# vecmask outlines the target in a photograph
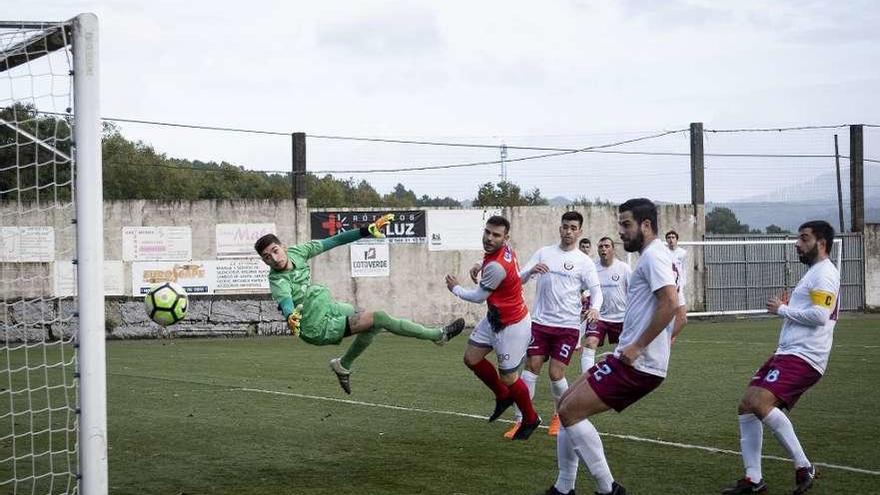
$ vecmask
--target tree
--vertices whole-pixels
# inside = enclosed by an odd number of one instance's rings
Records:
[[[706,228],[708,233],[723,234],[731,234],[760,233],[757,230],[751,231],[748,224],[741,224],[732,210],[725,207],[716,207],[706,215]]]
[[[398,183],[394,188],[392,192],[383,196],[383,203],[385,206],[396,207],[414,207],[418,201],[415,194],[413,191],[409,190],[402,184]]]
[[[573,206],[614,206],[613,202],[609,200],[604,200],[597,196],[594,200],[591,200],[585,196],[578,196],[572,203]]]
[[[422,195],[416,202],[416,206],[425,207],[461,207],[461,202],[448,196],[443,198],[438,197],[432,198],[426,195]]]
[[[290,198],[292,173],[257,172],[228,162],[206,162],[169,157],[143,142],[126,139],[115,124],[104,122],[102,129],[103,184],[104,199],[192,200],[205,199],[260,199],[277,200]],[[73,168],[67,158],[71,153],[71,127],[66,117],[42,116],[33,105],[16,104],[0,108],[0,119],[10,124],[0,126],[0,201],[10,199],[27,202],[39,199],[40,203],[71,200]],[[307,173],[305,178],[309,204],[314,207],[379,207],[410,208],[418,206],[462,206],[457,200],[450,198],[432,198],[424,195],[420,198],[399,182],[390,194],[380,195],[367,180],[341,179],[328,174],[320,177]]]
[[[765,232],[768,234],[787,234],[791,233],[790,231],[778,226],[774,224],[773,224],[766,226]]]
[[[489,182],[481,185],[478,191],[474,206],[500,206],[504,207],[523,206],[530,206],[547,205],[548,201],[542,197],[538,188],[533,189],[525,195],[522,194],[520,187],[513,183],[508,181],[502,181],[496,184]]]
[[[72,182],[72,166],[69,158],[71,154],[71,125],[66,119],[52,116],[41,116],[33,105],[16,103],[12,106],[0,108],[0,117],[6,124],[0,126],[0,201],[9,199],[26,202],[39,200],[41,205],[55,201],[67,202],[71,200]]]

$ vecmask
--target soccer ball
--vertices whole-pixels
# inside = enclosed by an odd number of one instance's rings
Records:
[[[171,282],[166,282],[152,287],[145,297],[145,308],[148,315],[153,321],[162,326],[166,326],[174,324],[182,320],[185,316],[187,310],[188,300],[185,290],[178,284]]]

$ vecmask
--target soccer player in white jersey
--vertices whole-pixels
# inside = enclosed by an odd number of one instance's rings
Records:
[[[594,262],[577,247],[578,238],[582,231],[583,216],[575,211],[567,211],[562,215],[559,230],[560,241],[537,250],[519,273],[523,284],[533,278],[537,279],[535,300],[531,310],[531,341],[528,347],[526,366],[520,378],[528,385],[530,396],[534,397],[536,384],[544,362],[549,360],[549,373],[554,406],[568,387],[565,372],[579,339],[582,303],[581,295],[585,290],[590,292],[592,306],[585,315],[587,322],[593,322],[599,315],[599,308],[602,304],[602,294]],[[521,425],[522,416],[517,408],[515,423],[504,436],[512,439]],[[559,418],[555,411],[547,432],[552,436],[557,436],[559,428]]]
[[[670,352],[670,327],[678,303],[671,254],[658,237],[657,207],[647,198],[630,199],[619,206],[618,231],[626,251],[641,253],[629,283],[627,304],[620,341],[613,355],[597,363],[576,381],[562,397],[558,410],[562,425],[557,440],[558,475],[555,484],[545,491],[546,495],[571,495],[574,491],[579,459],[583,462],[596,481],[598,495],[625,495],[626,490],[614,480],[605,457],[602,442],[596,429],[588,418],[611,409],[620,412],[659,386],[666,374]]]
[[[579,334],[578,343],[574,350],[579,353],[583,350],[582,341],[586,331],[587,323],[585,323],[585,317],[590,308],[590,296],[588,292],[584,292],[581,299],[582,303],[582,319],[579,330],[580,330]],[[578,249],[590,258],[591,256],[591,240],[587,237],[583,237],[578,243]]]
[[[669,249],[673,253],[674,269],[676,270],[679,302],[679,306],[677,310],[673,326],[672,337],[673,343],[687,323],[687,305],[685,295],[685,289],[687,281],[687,274],[689,269],[687,260],[688,254],[686,250],[678,246],[679,236],[675,230],[671,230],[664,235]]]
[[[581,359],[581,372],[584,373],[593,366],[597,347],[604,344],[606,336],[610,345],[618,343],[623,324],[626,307],[627,292],[632,270],[628,264],[621,261],[615,257],[613,240],[608,237],[602,237],[597,244],[599,260],[596,264],[603,299],[598,320],[587,325],[585,344]]]
[[[835,233],[833,228],[826,221],[809,221],[799,227],[796,248],[800,261],[810,267],[796,286],[790,297],[787,293],[771,298],[767,304],[768,311],[784,318],[776,352],[753,376],[738,407],[741,442],[741,451],[746,473],[735,485],[721,492],[728,495],[762,493],[767,492],[767,485],[763,479],[761,465],[763,426],[769,427],[775,437],[793,460],[795,467],[795,495],[804,493],[812,486],[816,471],[806,456],[789,419],[781,408],[792,409],[802,394],[818,382],[826,370],[832,345],[833,332],[838,316],[838,300],[841,276],[829,257]]]

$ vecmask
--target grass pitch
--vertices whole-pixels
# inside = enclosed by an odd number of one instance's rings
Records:
[[[487,424],[484,418],[494,405],[490,393],[461,363],[466,336],[440,349],[429,343],[382,334],[355,364],[352,396],[343,395],[326,363],[345,347],[314,347],[288,338],[134,341],[108,342],[109,457],[111,494],[529,494],[541,492],[553,483],[556,474],[555,439],[539,429],[527,443],[502,439],[507,423]],[[752,373],[773,353],[781,325],[777,318],[690,323],[673,351],[668,378],[660,388],[622,414],[607,413],[594,417],[614,476],[633,494],[712,494],[742,475],[736,405]],[[818,465],[821,475],[811,494],[880,493],[880,429],[878,387],[880,376],[880,321],[879,317],[844,314],[835,331],[835,343],[827,375],[800,400],[791,417],[809,458]],[[795,473],[789,460],[764,459],[764,472],[772,493],[790,493]],[[538,385],[536,406],[546,421],[553,413],[545,368]],[[593,493],[594,484],[585,467],[580,468],[577,493]],[[771,434],[765,430],[764,455],[786,457]],[[578,367],[573,361],[568,380],[573,381]]]

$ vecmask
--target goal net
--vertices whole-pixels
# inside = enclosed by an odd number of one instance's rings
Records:
[[[102,195],[101,188],[100,131],[97,102],[98,80],[97,18],[87,13],[69,21],[52,23],[0,21],[0,322],[0,494],[107,494],[106,443],[106,383],[104,343]]]
[[[683,241],[678,244],[688,250],[691,259],[698,258],[701,262],[696,276],[702,280],[687,282],[698,285],[690,290],[702,290],[705,310],[687,313],[691,316],[743,315],[767,313],[766,304],[769,298],[793,289],[809,267],[800,262],[795,247],[796,239],[755,239],[751,240],[729,240]],[[836,238],[833,243],[831,259],[842,273],[842,239]]]

